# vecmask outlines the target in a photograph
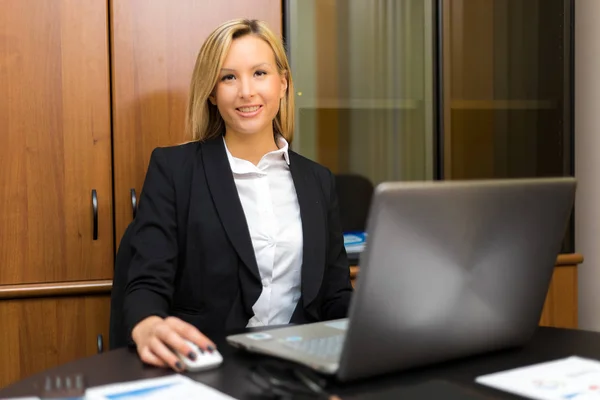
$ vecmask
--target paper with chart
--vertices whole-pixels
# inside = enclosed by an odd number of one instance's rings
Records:
[[[157,400],[166,399],[171,400],[175,399],[198,400],[233,400],[233,398],[214,389],[208,386],[181,375],[175,374],[169,376],[107,385],[91,388],[86,391],[86,400]]]
[[[533,365],[482,376],[476,378],[476,382],[494,388],[534,399],[547,400],[554,400],[571,399],[578,400],[593,399],[600,400],[600,361],[573,356],[563,359]]]

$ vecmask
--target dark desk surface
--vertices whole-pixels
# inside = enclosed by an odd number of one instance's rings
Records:
[[[523,347],[464,359],[415,370],[395,373],[372,379],[341,385],[334,383],[332,392],[340,395],[343,399],[362,398],[365,394],[382,389],[413,384],[436,379],[445,380],[492,398],[516,398],[474,383],[474,378],[480,375],[535,363],[576,355],[591,358],[600,359],[600,333],[585,331],[548,328],[539,328],[530,343]],[[119,349],[76,361],[28,378],[0,390],[0,398],[33,395],[37,394],[37,389],[48,375],[81,373],[85,374],[88,387],[123,381],[162,376],[172,372],[165,370],[144,366],[133,351],[128,349]],[[232,348],[223,342],[216,341],[224,358],[224,363],[219,369],[188,375],[193,378],[237,398],[243,399],[259,392],[247,378],[249,367],[256,364],[263,358]]]

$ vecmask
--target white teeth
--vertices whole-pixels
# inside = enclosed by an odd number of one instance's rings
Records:
[[[261,107],[259,106],[255,106],[251,107],[243,107],[237,108],[242,112],[253,112],[259,109]]]

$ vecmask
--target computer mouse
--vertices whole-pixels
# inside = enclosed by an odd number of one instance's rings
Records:
[[[197,372],[216,368],[224,362],[221,355],[216,349],[212,351],[203,351],[194,343],[186,340],[186,344],[188,344],[196,354],[196,359],[192,360],[186,355],[176,352],[181,361],[184,365],[186,370],[190,372]]]

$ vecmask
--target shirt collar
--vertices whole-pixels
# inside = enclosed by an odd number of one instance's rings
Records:
[[[281,135],[277,135],[276,141],[279,149],[273,152],[271,152],[275,154],[279,152],[282,153],[285,160],[288,165],[290,164],[289,155],[288,151],[289,147],[287,140],[282,136]]]
[[[271,151],[263,156],[264,157],[268,155],[271,157],[278,155],[282,155],[287,165],[291,164],[290,163],[289,156],[289,145],[286,139],[281,135],[277,135],[276,139],[276,143],[278,147],[278,150]],[[225,137],[223,135],[223,142],[226,152],[230,165],[234,165],[238,159],[233,156],[230,152],[227,146],[225,141]]]

